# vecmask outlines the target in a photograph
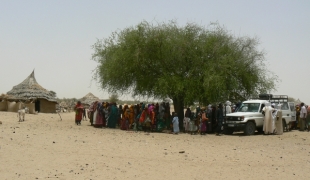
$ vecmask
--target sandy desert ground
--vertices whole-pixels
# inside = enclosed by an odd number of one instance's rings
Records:
[[[286,132],[281,136],[266,136],[259,134],[252,136],[245,136],[239,132],[232,135],[217,136],[210,134],[205,136],[184,134],[175,135],[164,133],[152,133],[148,135],[142,132],[135,133],[130,131],[122,131],[118,129],[101,129],[93,128],[88,121],[82,121],[82,126],[75,126],[74,121],[74,113],[61,113],[61,117],[57,114],[27,114],[25,122],[18,122],[17,113],[0,112],[0,162],[0,179],[62,179],[92,180],[111,179],[143,179],[154,180],[163,179],[168,180],[185,179],[189,180],[214,179],[310,179],[310,133],[296,131]]]

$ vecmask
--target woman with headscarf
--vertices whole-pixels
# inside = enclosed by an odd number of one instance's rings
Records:
[[[76,125],[81,125],[81,123],[83,112],[83,107],[80,101],[78,101],[74,108],[75,112],[75,121]]]
[[[96,121],[94,121],[94,127],[100,127],[98,128],[105,127],[105,115],[103,103],[100,103],[100,101],[97,105],[97,112]]]
[[[170,112],[171,114],[170,110],[170,106],[169,102],[166,102],[164,107],[165,111],[164,116],[164,120],[166,124],[167,129],[170,130],[171,128],[171,116]]]
[[[149,114],[151,121],[151,130],[154,131],[156,130],[156,117],[155,108],[152,108]]]
[[[310,106],[307,106],[307,115],[306,120],[307,130],[309,133],[310,129]]]
[[[201,114],[201,110],[200,106],[197,106],[196,108],[195,117],[194,122],[195,120],[195,124],[197,128],[197,133],[201,132],[200,131],[200,124]]]
[[[176,112],[175,114],[174,112],[174,118],[172,119],[173,129],[173,134],[178,134],[179,132],[179,119]]]
[[[221,102],[218,107],[216,116],[217,118],[217,126],[216,135],[219,136],[220,136],[223,122],[224,119],[223,106]]]
[[[123,109],[122,105],[119,105],[118,110],[118,122],[117,123],[119,127],[121,126],[121,122],[123,117],[122,118],[123,113]]]
[[[91,104],[88,110],[88,117],[90,120],[91,125],[93,125],[93,120],[94,110],[94,106],[95,102],[91,103]]]
[[[297,130],[298,128],[299,130],[301,122],[300,119],[300,110],[301,110],[299,105],[296,105],[296,110],[295,108],[296,112],[296,126],[295,124]]]
[[[110,107],[110,111],[109,114],[110,112],[108,123],[108,127],[111,128],[116,128],[116,125],[118,117],[118,108],[116,107],[116,103],[112,103]]]
[[[121,130],[128,130],[129,128],[129,122],[130,114],[130,110],[126,104],[124,107],[122,119],[120,127]]]
[[[201,117],[200,128],[200,133],[201,135],[205,135],[206,133],[207,127],[207,123],[208,119],[206,115],[205,108],[204,106],[201,110],[201,115],[200,113]]]
[[[135,119],[135,111],[133,103],[131,106],[130,104],[129,111],[129,118],[128,116],[129,120],[129,128],[131,129]]]
[[[142,112],[139,119],[140,125],[141,125],[143,130],[146,131],[150,131],[151,121],[150,117],[149,117],[147,105]]]
[[[100,102],[96,101],[93,106],[94,111],[93,112],[93,120],[92,125],[96,124],[98,111],[97,109],[98,105],[98,103]]]
[[[188,107],[185,113],[183,122],[184,130],[185,133],[189,131],[189,124],[191,115],[191,111],[189,107]]]
[[[121,130],[128,130],[128,127],[127,127],[129,120],[129,112],[128,105],[124,105],[122,112],[122,117],[120,122],[120,126],[119,126]]]
[[[213,127],[212,120],[212,106],[210,103],[208,106],[208,110],[207,108],[206,113],[208,119],[207,124],[207,132],[210,132],[208,133],[212,132],[212,128],[213,130],[212,125]]]

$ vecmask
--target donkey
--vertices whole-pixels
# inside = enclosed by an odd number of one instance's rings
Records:
[[[25,108],[23,109],[19,109],[17,113],[17,115],[19,118],[19,122],[21,122],[25,120],[25,116],[26,112]]]

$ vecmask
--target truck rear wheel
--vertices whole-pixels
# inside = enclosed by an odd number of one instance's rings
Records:
[[[255,133],[256,127],[254,123],[252,122],[247,122],[245,127],[244,132],[246,135],[254,135]]]

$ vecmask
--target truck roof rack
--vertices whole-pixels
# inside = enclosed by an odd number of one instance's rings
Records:
[[[264,94],[260,94],[259,97],[259,99],[263,100],[267,100],[271,102],[272,103],[279,103],[288,102],[288,96],[286,95],[280,95]]]

